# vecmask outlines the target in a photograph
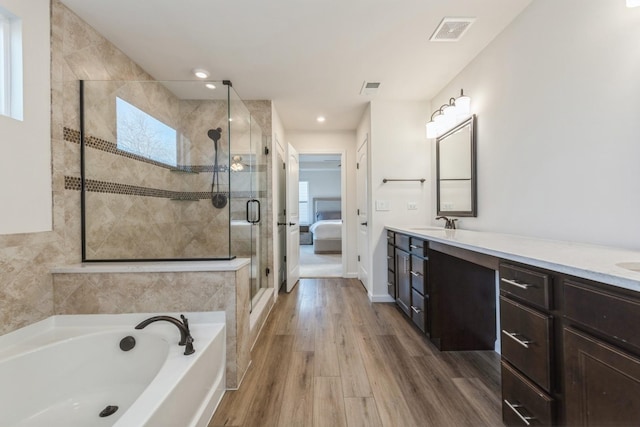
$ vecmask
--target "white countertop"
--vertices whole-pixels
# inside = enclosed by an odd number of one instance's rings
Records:
[[[177,261],[131,262],[88,262],[56,267],[52,269],[52,273],[56,274],[65,273],[125,273],[170,272],[202,272],[225,271],[236,271],[250,263],[250,258],[236,258],[232,260],[200,261]]]
[[[603,246],[571,242],[548,240],[504,234],[463,230],[449,230],[433,227],[386,226],[387,229],[432,241],[538,267],[627,289],[640,292],[640,273],[617,266],[618,263],[637,263],[640,267],[640,251],[635,251]]]

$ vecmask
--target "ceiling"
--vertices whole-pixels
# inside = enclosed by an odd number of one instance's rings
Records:
[[[158,80],[191,80],[193,68],[205,68],[214,80],[229,79],[241,99],[273,99],[286,130],[355,130],[369,100],[430,100],[532,1],[530,0],[183,0],[61,0],[66,5]],[[477,18],[459,42],[430,42],[429,38],[444,16]],[[382,83],[374,96],[359,95],[364,81]],[[327,117],[323,124],[315,120],[320,115]]]

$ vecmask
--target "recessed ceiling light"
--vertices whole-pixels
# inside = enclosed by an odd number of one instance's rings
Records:
[[[216,86],[212,83],[207,83],[206,82],[205,87],[212,90],[216,89]]]
[[[325,122],[326,118],[323,116],[318,116],[316,120],[320,123],[321,123]]]
[[[201,79],[205,79],[205,78],[209,77],[209,72],[203,69],[194,69],[193,72],[195,76]]]

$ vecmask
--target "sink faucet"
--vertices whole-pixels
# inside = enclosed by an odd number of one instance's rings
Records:
[[[435,218],[437,219],[435,220],[443,219],[446,221],[445,225],[445,229],[456,229],[455,221],[457,221],[457,219],[449,218],[445,216],[440,216]]]
[[[137,325],[134,329],[142,329],[152,323],[159,321],[166,321],[175,325],[180,330],[180,340],[178,344],[185,347],[184,355],[189,355],[194,353],[193,342],[194,340],[190,333],[188,319],[183,315],[181,315],[182,321],[170,316],[161,315],[148,318]]]

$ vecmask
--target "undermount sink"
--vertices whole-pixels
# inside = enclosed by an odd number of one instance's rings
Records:
[[[617,263],[616,266],[635,272],[640,272],[640,262],[620,262],[622,263]]]

